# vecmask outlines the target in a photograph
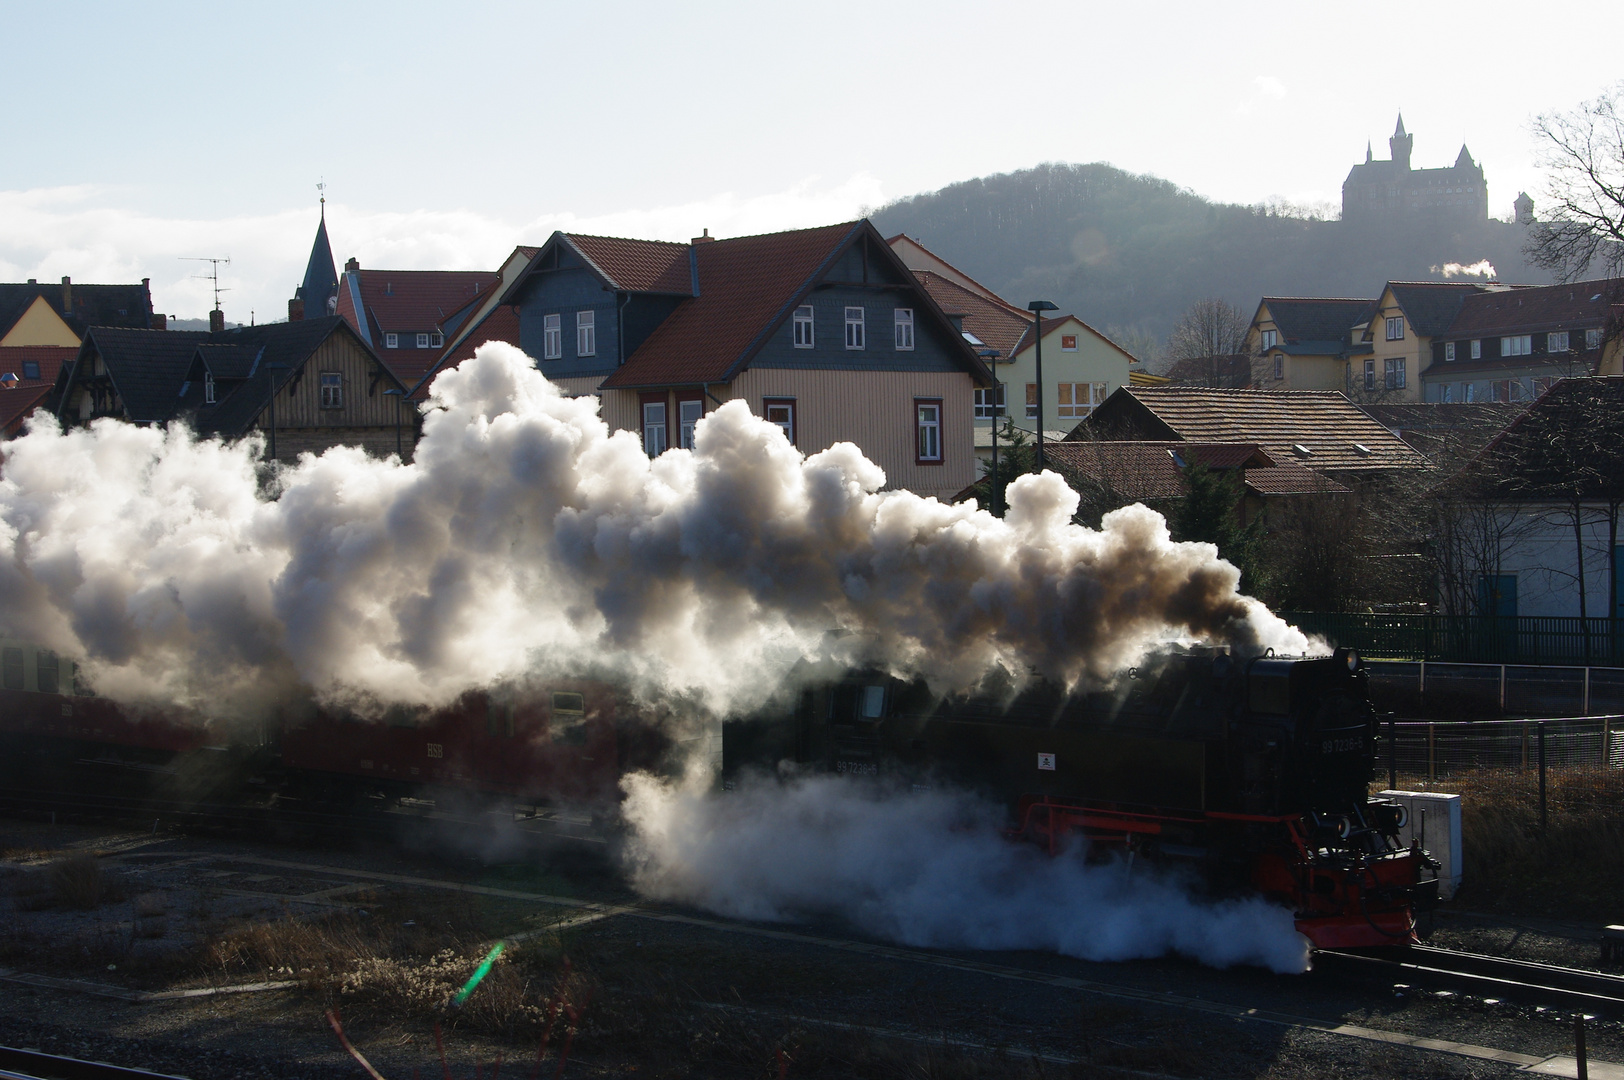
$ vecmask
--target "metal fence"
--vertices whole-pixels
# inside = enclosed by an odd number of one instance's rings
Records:
[[[1506,664],[1624,665],[1624,620],[1604,618],[1455,616],[1444,615],[1295,612],[1280,616],[1308,633],[1326,638],[1335,645],[1351,647],[1368,656],[1403,660]]]
[[[1535,720],[1433,721],[1389,721],[1383,724],[1377,763],[1389,787],[1461,792],[1474,797],[1493,795],[1537,809],[1540,825],[1546,825],[1551,814],[1598,815],[1624,822],[1624,715]]]
[[[1438,720],[1526,717],[1599,716],[1624,713],[1624,668],[1515,665],[1485,665],[1435,662],[1367,661],[1372,697],[1379,709],[1406,718]]]

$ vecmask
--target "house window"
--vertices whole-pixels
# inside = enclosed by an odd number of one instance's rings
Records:
[[[855,350],[865,349],[865,334],[864,307],[844,307],[845,331],[845,348]]]
[[[793,315],[793,342],[795,348],[809,349],[814,347],[814,322],[813,307],[809,305],[803,305],[796,308]]]
[[[1273,377],[1277,380],[1283,380],[1284,376],[1284,356],[1280,353],[1275,353],[1273,360]]]
[[[1587,329],[1585,333],[1585,346],[1587,350],[1594,350],[1600,347],[1602,338],[1602,329]]]
[[[1038,415],[1037,394],[1037,383],[1028,383],[1026,386],[1026,412],[1025,414],[1027,419],[1036,419]]]
[[[1501,357],[1525,355],[1531,355],[1531,335],[1501,337]]]
[[[1482,358],[1482,343],[1480,339],[1473,339],[1470,343],[1470,359],[1477,360]]]
[[[337,372],[322,372],[319,377],[320,397],[320,408],[325,409],[343,409],[342,374]]]
[[[679,429],[679,447],[692,450],[695,424],[704,414],[703,400],[699,398],[688,398],[677,401]]]
[[[1264,351],[1274,348],[1278,342],[1278,331],[1273,329],[1261,331],[1261,349]]]
[[[667,404],[663,394],[657,397],[642,400],[642,428],[645,453],[651,458],[656,457],[665,451],[668,445]]]
[[[0,668],[3,668],[3,685],[5,689],[20,690],[24,689],[24,654],[22,649],[17,647],[4,647],[3,652],[3,661],[0,661]]]
[[[916,462],[922,464],[939,464],[943,461],[941,438],[941,400],[915,400],[916,421]]]
[[[1456,342],[1446,342],[1444,345],[1444,358],[1445,362],[1454,362],[1456,359]]]
[[[1057,415],[1062,418],[1086,418],[1104,399],[1107,389],[1107,383],[1059,383],[1057,389]]]
[[[1547,353],[1567,352],[1569,347],[1569,332],[1552,332],[1547,334]]]
[[[1385,388],[1389,390],[1403,389],[1407,386],[1406,377],[1407,360],[1400,358],[1398,359],[1389,359],[1385,361]]]
[[[214,378],[210,372],[205,371],[204,376],[204,399],[206,404],[215,404],[217,399],[216,394],[216,386]]]
[[[385,348],[394,349],[399,347],[398,334],[394,333],[389,333],[385,335]]]
[[[543,359],[560,359],[562,355],[561,316],[557,314],[544,315],[544,330]]]
[[[39,380],[41,376],[40,366],[38,361],[29,361],[25,360],[22,365],[22,374],[24,379],[35,380]]]
[[[1077,351],[1078,347],[1078,335],[1062,335],[1061,340],[1061,347],[1062,351]]]
[[[1438,393],[1438,401],[1442,403],[1451,403],[1455,401],[1455,395],[1454,384],[1448,383],[1439,384]]]
[[[788,440],[793,446],[796,442],[795,403],[792,399],[763,399],[763,414],[768,421],[780,427]]]
[[[1400,317],[1390,317],[1385,319],[1385,333],[1387,341],[1404,340],[1404,318]]]
[[[1006,414],[1006,385],[1000,382],[996,389],[996,406],[993,399],[995,392],[993,388],[975,388],[974,393],[974,415],[976,419],[994,419],[996,415],[1001,416]]]
[[[1364,389],[1368,392],[1374,392],[1376,388],[1375,361],[1371,359],[1364,360]]]
[[[910,351],[914,349],[914,314],[912,309],[899,308],[894,311],[894,328],[895,348],[899,351]]]
[[[590,310],[577,312],[576,317],[577,341],[577,357],[583,357],[595,356],[595,312]]]
[[[36,683],[39,693],[54,694],[59,693],[59,662],[55,653],[47,650],[41,650],[36,653]]]
[[[417,341],[416,347],[420,349],[425,349],[429,347],[429,334],[425,333],[420,333],[416,335]]]
[[[429,336],[429,347],[434,348],[442,348],[444,344],[444,339],[442,333],[431,333]]]

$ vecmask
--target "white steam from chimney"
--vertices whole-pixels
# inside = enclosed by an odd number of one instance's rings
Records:
[[[1497,272],[1491,261],[1483,259],[1471,264],[1463,264],[1456,262],[1447,263],[1441,266],[1431,266],[1432,273],[1441,273],[1446,279],[1460,276],[1479,277],[1490,280],[1497,278]]]
[[[1069,523],[1078,499],[1057,475],[1025,476],[1010,487],[1008,518],[883,488],[884,473],[848,443],[805,457],[740,401],[720,406],[696,427],[694,451],[672,450],[651,462],[634,433],[609,431],[594,399],[566,399],[517,348],[493,342],[436,382],[414,463],[375,459],[354,448],[335,448],[282,471],[274,499],[258,489],[257,443],[198,440],[180,425],[154,430],[106,420],[63,433],[42,422],[8,445],[0,489],[0,630],[83,660],[98,692],[129,701],[182,703],[229,715],[308,685],[321,699],[444,704],[463,692],[535,672],[613,672],[652,692],[688,691],[721,711],[761,702],[798,659],[827,655],[832,627],[855,631],[839,647],[900,673],[921,672],[942,687],[969,685],[994,663],[1068,682],[1106,678],[1170,637],[1191,637],[1293,653],[1307,647],[1305,637],[1237,591],[1238,573],[1208,545],[1172,543],[1162,517],[1139,505],[1113,512],[1098,532]]]

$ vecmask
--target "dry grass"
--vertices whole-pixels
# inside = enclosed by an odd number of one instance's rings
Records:
[[[1597,768],[1550,769],[1547,774],[1548,826],[1540,828],[1537,772],[1487,771],[1412,783],[1413,788],[1462,794],[1463,902],[1475,907],[1485,906],[1530,914],[1616,922],[1624,913],[1619,883],[1624,880],[1624,770]]]
[[[62,906],[82,910],[91,910],[98,906],[108,891],[100,862],[92,855],[75,855],[52,862],[44,871],[52,897]]]

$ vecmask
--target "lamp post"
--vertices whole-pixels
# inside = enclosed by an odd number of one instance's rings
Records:
[[[1038,300],[1029,303],[1026,308],[1034,314],[1036,402],[1037,411],[1036,424],[1036,466],[1040,473],[1045,467],[1044,451],[1044,427],[1042,356],[1041,345],[1042,337],[1041,324],[1043,312],[1059,310],[1056,305],[1048,301]]]
[[[277,460],[276,437],[276,424],[275,401],[277,390],[274,372],[288,370],[287,364],[266,364],[267,377],[270,388],[269,413],[269,457],[273,462]]]
[[[991,413],[992,424],[991,431],[991,461],[992,501],[996,515],[999,502],[998,445],[997,421],[1000,396],[1000,388],[996,372],[996,366],[1000,354],[997,350],[987,349],[978,354],[988,365],[993,374]]]
[[[404,398],[405,390],[397,388],[391,388],[384,391],[384,396],[391,396],[396,399],[395,412],[395,421],[397,456],[403,460],[403,456],[401,432],[401,403]]]

